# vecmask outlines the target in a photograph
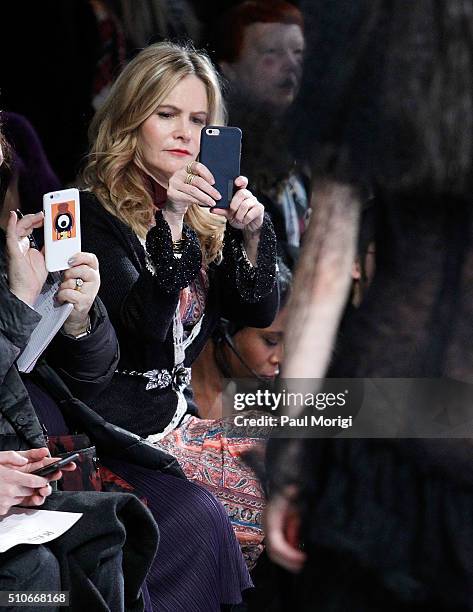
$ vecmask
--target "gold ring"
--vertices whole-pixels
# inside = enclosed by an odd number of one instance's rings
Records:
[[[194,174],[193,171],[193,165],[195,160],[186,165],[186,170],[188,174]]]
[[[78,291],[81,291],[81,287],[82,287],[84,283],[83,279],[79,278],[76,278],[75,281],[75,287],[74,289]]]
[[[196,175],[192,173],[187,173],[187,175],[184,182],[187,184],[192,185],[192,183]]]

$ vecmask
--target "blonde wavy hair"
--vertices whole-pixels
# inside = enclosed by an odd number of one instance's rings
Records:
[[[94,117],[89,130],[90,150],[82,176],[83,184],[95,193],[101,203],[107,210],[125,223],[141,238],[145,237],[153,221],[154,211],[152,196],[143,179],[144,168],[138,153],[138,130],[143,123],[156,109],[180,81],[188,75],[196,75],[203,83],[207,92],[209,124],[223,125],[227,118],[217,73],[207,55],[189,46],[183,46],[163,41],[143,49],[123,70],[115,82],[107,98]],[[221,253],[226,220],[210,214],[208,210],[193,204],[188,208],[184,221],[195,230],[199,238],[205,264],[218,259]]]

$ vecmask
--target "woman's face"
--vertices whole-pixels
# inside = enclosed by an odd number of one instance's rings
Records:
[[[262,329],[249,327],[242,329],[233,336],[234,345],[244,361],[259,377],[273,379],[278,375],[283,356],[283,339],[287,318],[287,308],[283,307],[279,312],[271,326]],[[238,359],[228,346],[224,346],[232,375],[236,378],[247,378],[254,375]]]
[[[181,80],[157,108],[154,113],[139,127],[139,149],[142,160],[148,172],[165,186],[172,175],[197,157],[200,147],[200,138],[201,128],[208,123],[208,101],[205,85],[199,78],[193,75],[188,75]]]

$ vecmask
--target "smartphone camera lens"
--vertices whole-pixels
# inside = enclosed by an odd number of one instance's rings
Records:
[[[53,199],[54,195],[52,193],[50,196],[50,199]]]

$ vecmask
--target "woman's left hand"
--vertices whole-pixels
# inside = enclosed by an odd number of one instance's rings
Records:
[[[33,215],[29,214],[18,220],[17,214],[11,210],[6,232],[6,254],[8,263],[7,269],[9,288],[14,295],[32,307],[40,293],[47,276],[47,272],[43,253],[31,247],[29,237],[34,229],[43,227],[44,217],[42,212]]]
[[[89,312],[96,297],[100,286],[99,264],[96,256],[91,253],[80,252],[73,256],[69,261],[71,267],[64,272],[62,281],[57,294],[57,299],[59,303],[67,302],[72,303],[74,307],[65,323],[63,327],[65,333],[73,335],[77,335],[86,330],[89,319]]]
[[[231,226],[245,231],[251,234],[258,234],[263,223],[264,215],[264,207],[250,191],[246,188],[248,184],[248,180],[245,176],[240,176],[235,179],[235,186],[238,188],[230,203],[230,207],[226,209],[216,208],[211,209],[212,213],[226,217]]]

